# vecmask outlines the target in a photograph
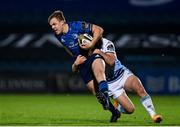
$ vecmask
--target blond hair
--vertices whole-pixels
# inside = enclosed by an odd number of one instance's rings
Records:
[[[66,21],[62,11],[58,10],[54,11],[48,18],[48,23],[50,23],[50,21],[52,18],[56,18],[60,21],[63,21],[61,20]]]

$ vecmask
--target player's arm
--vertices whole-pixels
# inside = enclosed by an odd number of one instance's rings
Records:
[[[92,53],[96,53],[100,55],[104,58],[104,60],[107,64],[111,66],[114,65],[116,57],[116,54],[112,52],[107,52],[105,53],[103,52],[99,49],[94,49],[96,50]]]
[[[92,28],[93,40],[90,42],[92,42],[91,47],[92,49],[98,41],[100,39],[101,39],[104,31],[103,28],[94,24],[92,24]]]
[[[78,64],[74,62],[72,65],[72,72],[78,72],[78,67],[80,66],[76,65]]]
[[[86,61],[86,57],[82,56],[83,55],[78,55],[76,59],[72,65],[72,70],[73,72],[77,72],[80,64],[82,64]]]

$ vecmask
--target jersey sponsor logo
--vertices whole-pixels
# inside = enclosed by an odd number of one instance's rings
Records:
[[[89,24],[85,22],[82,22],[82,29],[87,29],[89,26]]]
[[[98,54],[95,56],[97,58],[101,56]]]
[[[61,39],[61,42],[65,42],[65,40],[63,39]]]
[[[71,48],[79,46],[78,45],[78,43],[70,42],[68,47]]]
[[[73,38],[76,39],[78,38],[78,34],[72,34]]]
[[[107,50],[111,51],[115,51],[114,46],[111,44],[107,46]]]

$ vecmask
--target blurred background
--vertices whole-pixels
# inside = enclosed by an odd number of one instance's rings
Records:
[[[103,27],[105,31],[104,36],[114,42],[118,56],[122,63],[140,78],[149,94],[180,94],[180,19],[180,0],[115,0],[111,1],[95,0],[37,0],[31,0],[27,1],[23,0],[1,0],[0,5],[0,93],[89,93],[78,74],[72,74],[71,69],[72,59],[65,51],[54,36],[47,22],[48,17],[54,10],[61,10],[63,11],[67,21],[72,21],[81,20],[93,23]]]

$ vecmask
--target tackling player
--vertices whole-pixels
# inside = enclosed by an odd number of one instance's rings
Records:
[[[75,60],[78,55],[82,55],[81,58],[87,61],[84,62],[84,63],[77,67],[79,67],[80,74],[83,80],[87,85],[95,78],[98,83],[98,89],[100,92],[101,97],[101,101],[100,101],[104,108],[104,109],[109,110],[112,112],[112,116],[110,122],[116,122],[117,120],[120,116],[120,112],[116,109],[114,107],[110,101],[108,94],[108,87],[105,74],[105,66],[104,61],[101,56],[96,54],[88,55],[86,50],[94,48],[94,47],[102,36],[103,32],[102,28],[96,25],[80,21],[68,22],[66,22],[63,12],[59,11],[55,11],[48,17],[48,22],[55,33],[55,35],[70,55],[71,54]],[[93,38],[90,44],[91,45],[85,46],[87,47],[82,50],[79,46],[78,41],[78,35],[85,33],[92,34]]]
[[[96,49],[95,48],[94,53],[100,54],[104,59],[107,64],[106,73],[107,81],[109,89],[109,96],[111,96],[116,100],[115,103],[115,107],[122,113],[131,114],[135,111],[135,106],[127,95],[125,91],[125,90],[133,92],[135,92],[140,98],[141,103],[145,108],[151,117],[153,121],[158,123],[162,121],[162,116],[157,114],[156,113],[153,103],[150,96],[147,93],[138,77],[136,76],[129,70],[124,66],[121,63],[117,58],[114,45],[112,42],[104,38],[102,38],[102,45],[101,49]],[[93,82],[89,85],[90,90],[95,94],[95,89]],[[79,65],[84,61],[80,58],[82,57],[77,57],[76,61]],[[82,48],[87,48],[85,47],[89,45],[89,43],[87,43],[81,46],[80,44],[81,49]],[[76,69],[78,68],[73,68]]]

